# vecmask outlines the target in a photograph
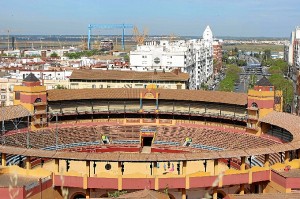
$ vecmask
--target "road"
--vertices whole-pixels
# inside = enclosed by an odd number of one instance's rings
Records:
[[[235,85],[234,90],[235,88],[234,92],[238,92],[245,93],[248,91],[248,87],[250,82],[250,76],[252,75],[256,75],[256,81],[260,80],[263,76],[268,74],[268,70],[267,67],[261,66],[261,64],[256,58],[249,56],[246,57],[247,62],[247,66],[240,67],[242,72],[241,72],[239,80],[239,82]]]

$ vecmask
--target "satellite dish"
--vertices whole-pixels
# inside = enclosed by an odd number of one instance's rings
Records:
[[[105,166],[106,171],[107,170],[110,170],[111,168],[111,164],[107,163]]]

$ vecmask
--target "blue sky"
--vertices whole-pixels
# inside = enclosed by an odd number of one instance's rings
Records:
[[[87,27],[89,23],[109,24],[122,23],[134,24],[141,29],[147,27],[149,34],[160,34],[167,35],[171,34],[180,35],[189,35],[194,36],[201,35],[207,25],[209,24],[215,36],[249,36],[255,37],[259,36],[274,37],[289,37],[291,31],[298,25],[300,25],[300,11],[299,0],[5,0],[0,0],[0,34],[5,34],[6,29],[10,29],[13,34],[87,34]],[[93,34],[118,34],[118,30],[95,30]],[[132,34],[131,29],[127,34]]]

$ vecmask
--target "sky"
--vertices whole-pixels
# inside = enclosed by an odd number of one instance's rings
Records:
[[[289,37],[292,30],[298,25],[300,25],[300,9],[299,0],[0,0],[0,35],[5,35],[9,29],[12,34],[30,34],[37,35],[41,34],[50,35],[57,35],[72,34],[87,35],[87,24],[119,24],[123,23],[136,25],[140,30],[147,29],[149,35],[201,36],[206,26],[210,26],[215,36],[250,37]],[[121,30],[110,30],[94,29],[93,34],[98,35],[117,34],[121,34]],[[127,34],[132,34],[132,30],[126,30]]]

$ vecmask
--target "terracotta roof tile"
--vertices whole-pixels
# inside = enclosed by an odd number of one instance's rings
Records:
[[[230,92],[212,91],[195,90],[171,89],[158,89],[156,90],[159,94],[159,99],[172,100],[195,101],[199,101],[217,103],[221,103],[239,105],[247,105],[247,94]],[[91,99],[139,99],[140,92],[146,92],[146,89],[113,88],[109,89],[73,89],[51,90],[47,90],[48,96],[48,101],[76,100]]]
[[[189,77],[190,76],[186,73],[180,73],[179,71],[178,75],[173,72],[145,72],[129,71],[107,70],[74,70],[70,76],[70,80],[143,80],[164,81],[188,81]]]
[[[6,120],[10,120],[12,119],[24,117],[30,115],[30,112],[25,108],[21,105],[16,105],[12,106],[0,107],[0,121]]]
[[[293,169],[286,171],[282,171],[278,172],[280,175],[286,178],[300,178],[300,169]]]
[[[287,130],[288,131],[292,134],[293,134],[293,141],[297,141],[300,140],[300,131],[299,133],[300,125],[300,117],[290,114],[286,113],[273,111],[274,112],[272,112],[268,114],[264,117],[259,120],[261,122],[268,123],[282,128]]]
[[[300,197],[300,193],[266,193],[262,194],[248,194],[242,195],[236,194],[228,195],[228,198],[231,199],[299,199]]]

